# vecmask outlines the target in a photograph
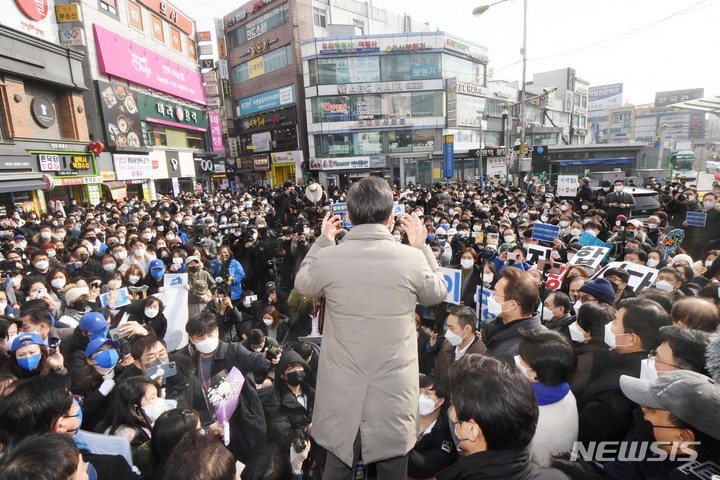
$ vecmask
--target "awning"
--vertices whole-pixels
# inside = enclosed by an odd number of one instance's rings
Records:
[[[123,181],[106,181],[101,184],[106,187],[110,190],[111,196],[113,200],[121,200],[127,198],[127,184]]]
[[[561,167],[576,166],[585,166],[605,164],[608,165],[616,165],[631,164],[635,159],[631,157],[621,157],[619,158],[612,158],[590,159],[583,159],[561,160],[558,162]]]
[[[26,180],[0,180],[0,193],[7,193],[34,190],[45,190],[49,187],[44,181],[37,179],[28,179]]]

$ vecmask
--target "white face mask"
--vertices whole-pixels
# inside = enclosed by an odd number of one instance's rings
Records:
[[[517,356],[514,356],[514,360],[515,364],[520,371],[528,378],[530,378],[526,367],[521,363],[521,359],[519,355],[515,355]]]
[[[33,265],[39,270],[44,270],[48,268],[49,266],[49,262],[46,260],[42,260],[37,262]]]
[[[482,281],[485,283],[489,284],[490,283],[494,280],[494,275],[491,273],[484,273],[482,277]]]
[[[419,397],[419,414],[422,416],[427,416],[433,413],[436,409],[435,403],[432,399],[428,398],[421,394]]]
[[[581,306],[583,305],[581,301],[578,299],[573,306],[573,308],[576,314],[578,313]]]
[[[158,398],[151,403],[142,408],[150,423],[152,426],[159,416],[163,413],[168,410],[168,406],[164,399]]]
[[[123,250],[124,251],[118,251],[115,255],[114,253],[114,258],[118,261],[122,261],[126,259],[127,257],[127,251]]]
[[[20,277],[12,277],[11,279],[11,283],[13,287],[15,287],[19,286],[22,280],[22,278]]]
[[[273,319],[272,318],[268,319],[269,318],[263,318],[263,323],[268,327],[272,325],[273,321]]]
[[[506,243],[510,243],[514,241],[515,240],[515,236],[511,235],[507,235],[503,237],[503,238]]]
[[[500,303],[495,300],[495,295],[488,296],[488,304],[487,309],[488,313],[496,316],[500,315],[503,311],[502,305],[507,302]]]
[[[607,346],[611,349],[615,349],[617,345],[616,344],[616,339],[615,335],[612,331],[612,322],[605,325],[604,337],[604,341]]]
[[[579,236],[582,234],[581,230],[580,230],[576,228],[570,230],[570,235],[574,237]]]
[[[144,310],[144,312],[145,316],[149,318],[154,318],[158,315],[159,311],[158,309],[152,309],[148,308]]]
[[[468,270],[472,268],[474,264],[474,260],[472,259],[461,259],[460,262],[462,268]]]
[[[624,188],[623,186],[615,186],[614,191],[618,193],[622,193],[622,192]]]
[[[219,344],[219,337],[209,337],[199,342],[194,344],[195,349],[202,353],[206,354],[214,352],[217,348]]]
[[[704,263],[704,264],[706,268],[710,268],[712,266],[713,262],[713,260],[706,260]]]
[[[465,335],[460,336],[456,334],[450,330],[449,330],[445,333],[445,337],[449,344],[455,347],[461,344],[463,339]]]
[[[9,352],[15,339],[17,338],[18,334],[12,336],[11,337],[10,335],[8,339],[4,341],[3,348],[5,351]]]
[[[481,232],[482,230],[482,226],[480,225],[474,225],[473,227],[473,231],[476,232]]]
[[[135,250],[134,251],[134,255],[137,257],[144,257],[146,253],[146,249],[137,249]]]
[[[664,280],[660,280],[655,283],[655,287],[661,290],[672,293],[674,289],[673,285],[668,282]]]
[[[544,307],[542,314],[542,319],[545,321],[549,321],[553,318],[554,314],[554,313],[553,309],[545,308]]]
[[[559,224],[561,228],[567,228],[570,224],[570,222],[566,221],[560,221]]]
[[[140,276],[134,275],[129,275],[128,279],[130,283],[134,285],[140,280]]]
[[[111,272],[115,270],[117,266],[117,264],[115,263],[110,263],[108,264],[103,264],[103,270],[107,272]]]
[[[177,258],[177,257],[172,259],[172,263],[175,265],[181,266],[182,265],[184,261],[182,258]]]
[[[582,343],[585,341],[585,337],[584,333],[580,328],[576,322],[571,323],[568,328],[570,334],[571,340],[578,343]]]
[[[393,238],[394,238],[396,242],[400,242],[401,240],[401,236],[399,235],[394,235]]]
[[[54,288],[59,289],[63,288],[65,286],[66,282],[65,278],[56,278],[51,281],[51,284]]]
[[[646,263],[647,266],[652,268],[656,267],[659,263],[659,260],[654,259],[650,258],[652,259],[648,259]]]
[[[658,373],[655,367],[655,359],[647,358],[641,361],[640,379],[645,380],[651,382],[655,381],[658,377]]]

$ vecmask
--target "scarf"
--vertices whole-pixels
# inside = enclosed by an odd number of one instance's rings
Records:
[[[561,400],[567,395],[570,390],[568,383],[564,382],[555,386],[547,386],[539,382],[533,382],[532,386],[536,396],[539,406],[549,405],[550,404],[555,403]]]

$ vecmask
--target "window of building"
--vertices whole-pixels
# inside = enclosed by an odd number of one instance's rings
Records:
[[[263,68],[263,73],[253,76],[252,78],[278,70],[292,63],[292,50],[291,46],[285,46],[268,53],[259,58]],[[250,79],[250,73],[249,64],[258,65],[258,58],[254,59],[239,65],[233,68],[232,73],[234,83],[240,83]]]
[[[318,7],[313,7],[313,21],[314,25],[322,28],[326,28],[326,14],[327,14],[326,10]]]
[[[382,132],[363,132],[359,133],[353,134],[354,140],[354,155],[374,155],[382,153]]]
[[[273,30],[283,25],[289,21],[289,1],[281,5],[271,9],[262,15],[251,20],[242,25],[237,28],[226,33],[226,40],[228,49],[233,49],[250,41],[256,38],[269,33]]]
[[[117,17],[117,9],[116,0],[99,0],[99,9],[112,15]]]
[[[459,82],[469,83],[477,85],[486,86],[485,75],[485,65],[479,63],[453,56],[448,54],[443,54],[443,70],[445,78],[451,78],[456,77]]]
[[[380,58],[381,74],[382,81],[396,81],[405,80],[411,69],[411,59],[410,55],[398,54],[396,55],[387,55]]]
[[[204,132],[194,131],[187,131],[186,135],[187,137],[187,144],[189,148],[201,150],[205,150],[205,138],[206,136]]]
[[[271,131],[273,143],[272,148],[274,150],[293,150],[298,148],[296,128],[293,127],[289,128],[283,128]]]
[[[428,91],[430,92],[413,92],[411,95],[412,113],[412,117],[424,117],[443,116],[444,106],[444,96],[442,92]]]

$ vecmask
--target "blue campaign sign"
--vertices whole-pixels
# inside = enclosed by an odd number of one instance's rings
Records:
[[[449,303],[458,304],[460,303],[462,277],[461,270],[446,268],[440,268],[441,271],[447,283],[447,289],[448,293],[445,301]]]
[[[560,226],[541,223],[534,223],[533,229],[532,238],[538,240],[547,242],[551,242],[557,239],[560,231]]]
[[[606,260],[610,252],[613,248],[613,246],[596,238],[596,237],[586,232],[584,232],[577,241],[584,246],[595,246],[602,247],[610,249],[603,259],[603,263]]]
[[[488,322],[494,320],[496,316],[488,312],[488,299],[493,293],[493,291],[486,289],[482,289],[482,297],[480,299],[481,287],[477,287],[476,294],[476,303],[478,311],[479,324],[483,324],[484,322]]]
[[[443,173],[444,177],[449,178],[454,177],[454,150],[453,135],[445,135],[443,141],[444,139],[443,150]]]
[[[693,212],[687,211],[686,221],[688,226],[705,227],[706,225],[707,214],[703,212]]]
[[[353,225],[351,223],[347,214],[344,214],[342,217],[342,223],[343,227],[350,229]]]
[[[339,215],[347,213],[347,203],[335,203],[333,204],[332,205],[332,214],[335,215]]]

